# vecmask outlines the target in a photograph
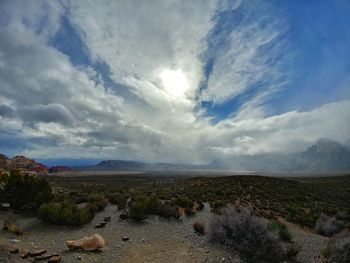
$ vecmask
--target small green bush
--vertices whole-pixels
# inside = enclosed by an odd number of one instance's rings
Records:
[[[43,178],[37,176],[26,174],[22,174],[16,170],[12,170],[9,175],[2,175],[0,179],[2,187],[0,189],[0,202],[10,203],[11,207],[15,209],[24,210],[36,211],[42,204],[52,200],[53,196],[52,189],[49,183]]]
[[[128,218],[129,218],[135,221],[141,221],[147,218],[147,206],[145,202],[141,201],[137,201],[133,203],[132,203],[129,209],[128,214]]]
[[[88,208],[91,213],[95,213],[104,210],[107,205],[107,200],[103,195],[97,194],[93,194],[88,197],[88,203],[86,207]]]
[[[108,197],[109,201],[113,204],[114,204],[118,206],[118,210],[124,210],[126,208],[126,204],[128,199],[128,196],[124,194],[117,192],[116,193],[110,194]]]
[[[267,226],[267,229],[270,231],[277,233],[279,237],[282,241],[290,242],[292,238],[292,237],[286,225],[276,220],[271,220]]]
[[[38,212],[39,218],[48,223],[60,225],[78,226],[83,225],[91,221],[94,215],[86,208],[79,208],[76,204],[69,201],[62,201],[64,202],[56,203],[51,202],[41,206]]]
[[[187,208],[193,208],[194,204],[195,203],[186,197],[180,196],[182,197],[176,197],[178,198],[173,199],[171,203],[174,205],[176,205],[183,208],[189,207]]]

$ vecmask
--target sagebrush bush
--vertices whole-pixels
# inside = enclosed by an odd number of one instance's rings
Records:
[[[174,205],[176,205],[183,208],[193,208],[194,204],[195,203],[186,197],[182,196],[180,197],[178,197],[172,200],[171,203]]]
[[[331,240],[328,246],[324,252],[323,253],[324,256],[330,260],[330,262],[350,262],[350,232],[347,230],[344,231],[334,236]]]
[[[148,215],[158,215],[160,212],[161,206],[161,202],[159,198],[155,196],[152,195],[151,197],[140,196],[135,198],[131,204],[129,208],[129,218],[135,221],[139,221],[144,220],[147,216]]]
[[[4,221],[3,230],[4,230],[10,233],[17,235],[22,235],[24,232],[22,228],[17,224],[11,220],[12,221],[8,220],[6,220]]]
[[[292,238],[292,237],[286,225],[276,220],[272,220],[268,223],[267,228],[268,230],[276,233],[282,241],[290,242]]]
[[[91,221],[94,215],[86,208],[79,208],[76,204],[69,201],[65,201],[57,203],[52,202],[42,205],[39,210],[38,213],[39,218],[48,223],[60,225],[78,226],[83,225]]]
[[[160,217],[167,218],[173,218],[177,219],[180,218],[180,214],[176,206],[174,206],[169,203],[163,203],[161,206],[161,207],[158,214]]]
[[[281,262],[287,258],[286,249],[279,240],[278,235],[268,230],[263,220],[255,216],[247,209],[243,207],[231,207],[229,208],[223,209],[221,215],[213,215],[209,223],[208,230],[209,237],[213,242],[217,242],[237,252],[248,262]]]
[[[200,222],[196,221],[193,225],[193,228],[196,233],[203,235],[205,232],[204,224]]]
[[[11,207],[15,209],[36,211],[42,204],[52,200],[53,196],[52,189],[49,183],[44,179],[40,177],[32,175],[26,174],[22,174],[16,170],[12,170],[9,175],[4,175],[0,178],[2,186],[0,190],[0,202],[10,203]]]
[[[340,232],[344,227],[344,223],[336,218],[336,216],[332,216],[332,217],[322,213],[318,219],[315,225],[315,230],[320,234],[324,236],[332,236],[335,234]]]
[[[107,200],[103,195],[97,194],[93,194],[88,197],[88,202],[86,206],[92,214],[93,213],[94,213],[104,210],[107,205]]]
[[[117,205],[118,206],[118,210],[124,210],[126,208],[126,204],[128,199],[128,196],[124,194],[117,192],[115,193],[113,193],[108,196],[109,201],[113,204]]]

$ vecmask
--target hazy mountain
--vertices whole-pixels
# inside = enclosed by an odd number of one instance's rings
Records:
[[[229,159],[215,160],[210,166],[219,169],[228,169],[252,171],[267,172],[276,172],[280,171],[287,172],[331,172],[350,171],[350,150],[346,147],[336,142],[326,139],[321,139],[304,151],[292,154],[273,154],[245,155],[239,156]]]

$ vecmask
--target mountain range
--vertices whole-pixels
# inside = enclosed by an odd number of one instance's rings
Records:
[[[55,166],[55,159],[48,159],[47,161],[49,168],[45,166],[45,159],[41,159],[41,163],[23,156],[16,156],[11,159],[4,155],[0,154],[0,170],[4,171],[8,171],[14,168],[39,174],[66,172],[74,170],[107,171],[116,171],[161,170],[167,171],[182,170],[226,170],[239,171],[262,172],[307,172],[316,173],[339,172],[346,172],[350,171],[350,149],[342,144],[326,139],[320,139],[314,144],[302,152],[289,154],[273,153],[253,155],[240,155],[225,159],[218,159],[208,164],[201,165],[187,164],[161,163],[150,163],[137,161],[117,160],[104,160],[92,165],[90,159],[87,165],[74,166],[62,165],[58,160]],[[81,164],[85,163],[83,159],[79,163]],[[68,159],[65,159],[68,165]]]

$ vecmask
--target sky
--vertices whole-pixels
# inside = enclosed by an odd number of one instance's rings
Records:
[[[168,0],[124,1],[90,0],[82,1],[2,0],[0,4],[0,152],[10,156],[22,154],[34,158],[79,158],[140,160],[154,162],[207,163],[216,159],[265,153],[288,153],[302,151],[320,138],[326,138],[350,145],[350,0],[296,0],[290,1],[268,0],[221,1],[201,0]]]

